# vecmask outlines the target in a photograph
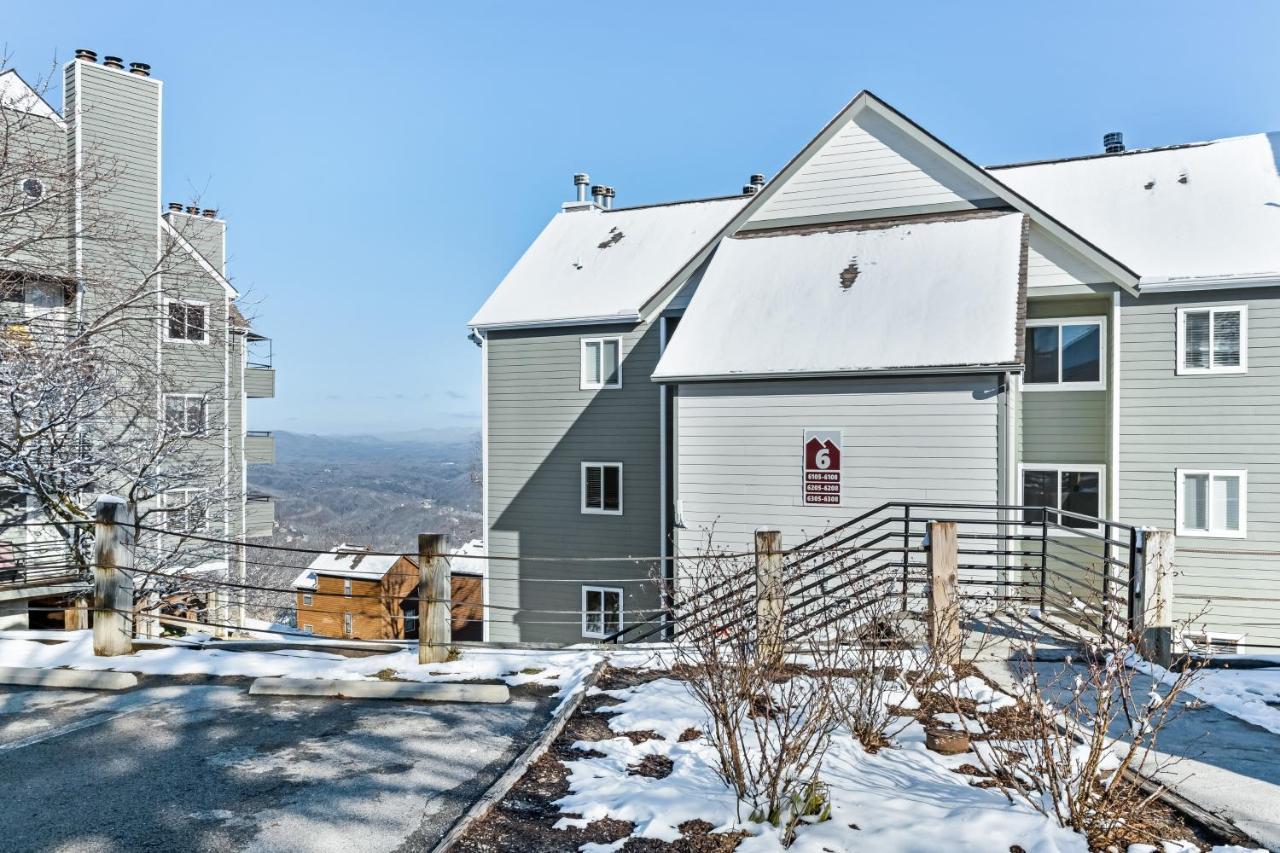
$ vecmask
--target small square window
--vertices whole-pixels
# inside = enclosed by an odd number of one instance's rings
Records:
[[[192,534],[202,530],[207,520],[207,505],[200,491],[193,489],[172,489],[164,492],[160,497],[160,505],[164,518],[164,527],[172,533],[181,534]]]
[[[616,337],[608,338],[584,338],[581,342],[581,374],[580,389],[585,390],[614,389],[621,387],[621,338]]]
[[[1247,373],[1247,305],[1204,308],[1180,308],[1177,312],[1177,347],[1178,351],[1177,374],[1182,375],[1213,373]]]
[[[1024,345],[1025,372],[1024,383],[1027,390],[1105,390],[1105,318],[1070,318],[1062,319],[1028,321],[1025,332]]]
[[[623,629],[623,589],[586,586],[582,587],[582,636],[603,639]]]
[[[1202,470],[1178,469],[1177,474],[1177,524],[1176,531],[1177,535],[1243,538],[1246,532],[1247,472],[1242,470]]]
[[[352,581],[349,579],[344,579],[343,586],[343,592],[344,596],[349,597],[352,595]]]
[[[206,341],[207,304],[175,300],[171,300],[167,303],[166,320],[166,338],[172,341],[188,341],[202,343]]]
[[[1092,519],[1100,517],[1103,506],[1103,466],[1073,466],[1027,465],[1022,468],[1021,489],[1025,523],[1039,524],[1046,519],[1051,524],[1069,528],[1096,530],[1098,526]],[[1034,507],[1045,507],[1064,512],[1045,512]]]
[[[204,434],[207,428],[207,406],[205,398],[201,395],[181,394],[165,394],[164,399],[165,426],[173,435],[196,436]]]
[[[313,625],[309,624],[303,624],[303,630],[305,634],[312,635],[314,632]]]
[[[310,593],[304,593],[302,597],[303,604],[306,606],[313,606],[313,595]]]
[[[589,514],[622,514],[622,465],[617,463],[591,463],[583,462],[582,467],[582,476],[581,512]]]

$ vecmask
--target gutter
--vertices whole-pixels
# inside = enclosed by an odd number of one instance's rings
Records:
[[[1139,282],[1140,292],[1178,292],[1185,291],[1280,286],[1280,273],[1271,272],[1258,274],[1193,277],[1143,277]]]
[[[626,314],[534,321],[517,321],[505,323],[473,323],[468,327],[475,332],[485,333],[491,331],[566,327],[571,326],[621,324],[631,324],[640,322],[642,318],[640,313],[635,312]]]
[[[853,369],[804,372],[739,373],[696,375],[652,375],[650,381],[660,384],[690,383],[720,381],[773,380],[876,377],[945,375],[1023,373],[1023,364],[1016,362],[977,365],[934,366],[910,368]]]

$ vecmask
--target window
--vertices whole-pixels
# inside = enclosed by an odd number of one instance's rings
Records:
[[[1028,321],[1025,329],[1024,356],[1026,365],[1024,387],[1031,390],[1067,389],[1072,390],[1105,390],[1105,318],[1094,318],[1072,318]]]
[[[585,390],[612,389],[621,388],[621,367],[620,362],[621,338],[584,338],[581,342],[581,376],[580,389]]]
[[[1177,469],[1177,520],[1176,531],[1177,535],[1243,538],[1246,533],[1247,473],[1243,470],[1207,470]]]
[[[1247,371],[1247,306],[1226,306],[1201,309],[1180,308],[1177,312],[1177,345],[1178,351],[1177,374],[1192,375],[1200,373],[1243,373]]]
[[[200,492],[194,489],[172,489],[161,494],[160,506],[164,513],[164,525],[167,530],[176,533],[186,534],[198,532],[203,528],[206,520],[206,507]]]
[[[351,637],[353,633],[353,625],[352,614],[348,612],[344,612],[343,617],[343,632],[345,637]]]
[[[343,586],[343,592],[344,596],[349,597],[352,595],[352,583],[350,579],[344,579]]]
[[[302,597],[303,604],[307,606],[313,606],[313,594],[309,593],[304,593]]]
[[[583,637],[604,638],[615,633],[623,628],[623,589],[585,586],[582,589],[582,633]]]
[[[206,400],[202,395],[184,394],[165,394],[164,399],[164,413],[166,429],[174,434],[186,436],[202,435],[207,427],[207,411]]]
[[[1027,507],[1048,507],[1095,518],[1100,516],[1103,506],[1103,466],[1090,466],[1024,465],[1021,469],[1021,503]],[[1048,513],[1048,521],[1067,527],[1083,529],[1097,529],[1096,523],[1056,513]],[[1029,508],[1024,515],[1024,522],[1039,524],[1046,514]]]
[[[584,462],[581,467],[582,473],[582,499],[581,512],[589,514],[622,514],[622,464]]]
[[[314,633],[313,625],[309,624],[304,624],[303,629],[304,633],[310,635]]]
[[[175,341],[206,342],[206,333],[207,305],[203,303],[174,300],[169,300],[167,304],[166,317],[166,336],[168,340]]]

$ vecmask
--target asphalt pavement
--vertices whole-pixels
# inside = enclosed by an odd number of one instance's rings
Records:
[[[502,706],[248,696],[248,682],[162,683],[145,680],[139,688],[121,693],[0,687],[0,851],[269,851],[282,853],[336,851],[426,851],[549,721],[552,700],[525,694]]]

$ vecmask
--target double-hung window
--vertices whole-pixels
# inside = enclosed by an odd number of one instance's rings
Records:
[[[623,466],[619,463],[583,462],[581,466],[581,512],[585,514],[622,514],[623,509],[622,496],[622,476]]]
[[[353,621],[352,614],[348,612],[344,612],[343,617],[343,630],[344,636],[349,637],[353,636]]]
[[[203,434],[207,427],[207,408],[205,396],[196,394],[164,394],[164,413],[166,429],[173,435],[194,436]]]
[[[1177,520],[1176,531],[1178,535],[1241,538],[1246,535],[1247,471],[1242,470],[1177,469]]]
[[[1046,320],[1028,320],[1025,329],[1024,354],[1026,364],[1024,387],[1028,390],[1104,390],[1106,386],[1106,320],[1102,317],[1083,318],[1058,318]]]
[[[207,510],[204,498],[198,489],[173,489],[164,492],[161,496],[160,506],[164,513],[165,528],[173,533],[188,534],[199,532],[205,525]]]
[[[302,597],[304,606],[313,606],[313,593],[304,593]]]
[[[345,597],[351,597],[352,593],[352,583],[350,579],[344,579],[343,584],[343,593]]]
[[[593,638],[605,638],[615,633],[623,628],[623,590],[619,588],[610,588],[590,586],[583,586],[582,591],[582,636]]]
[[[1047,514],[1048,521],[1067,527],[1086,529],[1097,529],[1097,523],[1065,514],[1073,513],[1094,518],[1099,517],[1103,508],[1104,472],[1103,466],[1088,466],[1042,465],[1028,464],[1021,467],[1021,504],[1026,507],[1045,507],[1067,511],[1063,513],[1046,513],[1033,509],[1026,510],[1024,520],[1028,523],[1040,523]]]
[[[621,387],[622,380],[621,367],[621,337],[605,337],[603,338],[585,338],[581,340],[581,374],[580,389],[585,390],[614,389]]]
[[[208,307],[206,303],[173,299],[166,302],[165,335],[167,340],[203,343],[207,342],[207,319]]]
[[[1243,373],[1247,371],[1247,306],[1238,305],[1207,308],[1180,308],[1177,312],[1177,374],[1182,375],[1213,373]]]

